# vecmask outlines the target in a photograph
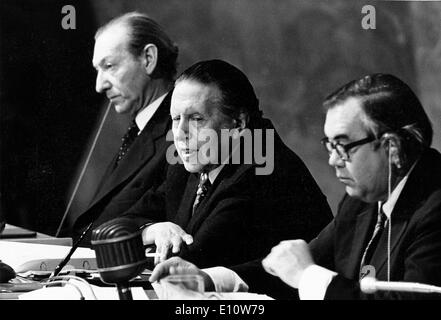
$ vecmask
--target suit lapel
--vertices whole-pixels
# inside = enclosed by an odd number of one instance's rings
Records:
[[[428,155],[433,152],[429,149],[423,155],[411,173],[395,205],[391,215],[392,226],[391,231],[391,257],[405,232],[410,219],[417,210],[420,205],[422,200],[426,197],[427,190],[431,189],[430,183],[431,179],[430,174],[432,173],[426,168],[432,168],[433,166],[429,160],[433,157]],[[389,229],[385,228],[370,263],[377,268],[377,273],[385,267],[388,258],[387,254],[388,230]]]
[[[103,186],[100,195],[106,194],[112,189],[128,178],[147,162],[155,153],[155,146],[152,137],[147,134],[143,129],[143,134],[137,137],[131,146],[127,154],[119,164],[113,171]]]
[[[208,216],[210,212],[207,208],[212,201],[214,197],[213,195],[217,193],[217,189],[221,188],[221,185],[213,185],[208,192],[205,199],[200,203],[192,215],[192,205],[190,208],[190,213],[188,223],[186,228],[190,234],[194,234],[198,226],[200,226],[201,222]],[[220,181],[216,179],[215,182]],[[193,196],[193,201],[195,198]],[[193,204],[194,200],[192,203]]]
[[[388,228],[386,227],[383,231],[379,242],[370,262],[370,265],[373,265],[376,269],[377,275],[381,270],[387,261],[388,233]],[[391,241],[391,255],[393,253],[406,229],[409,220],[403,218],[395,219],[392,218]]]
[[[193,203],[195,199],[197,188],[199,180],[197,174],[190,174],[187,183],[179,209],[174,219],[175,223],[188,232],[187,226],[192,216],[192,209]]]
[[[98,202],[113,189],[128,179],[147,163],[155,154],[155,143],[157,139],[162,137],[166,134],[169,127],[169,108],[171,93],[169,93],[165,98],[151,119],[133,143],[125,157],[121,160],[119,164],[109,175],[103,184],[91,205],[92,206]],[[111,167],[113,168],[116,159],[116,155],[111,163]]]
[[[352,244],[348,259],[346,261],[346,268],[351,276],[357,279],[359,271],[361,258],[368,242],[371,236],[372,226],[376,217],[377,209],[376,204],[368,207],[367,209],[357,216],[356,225],[355,225]]]
[[[192,216],[190,212],[190,219],[188,223],[187,228],[188,232],[194,235],[197,231],[201,225],[212,212],[212,208],[216,206],[219,198],[218,195],[223,193],[227,189],[236,182],[237,178],[241,176],[243,171],[245,171],[252,167],[252,165],[233,165],[227,164],[221,171],[206,196],[206,197],[200,204]]]

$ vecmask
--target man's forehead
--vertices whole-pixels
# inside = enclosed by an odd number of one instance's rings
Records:
[[[116,55],[126,50],[129,37],[128,28],[120,23],[116,25],[110,26],[103,30],[97,37],[95,43],[94,49],[93,64],[96,65],[100,63],[104,59],[110,56]]]
[[[362,108],[360,99],[354,98],[350,98],[338,104],[328,110],[324,127],[325,134],[329,139],[348,138],[357,138],[365,133],[365,127],[363,121],[364,112]]]
[[[208,85],[200,83],[196,81],[188,80],[183,80],[177,84],[173,92],[172,99],[172,107],[180,105],[185,106],[190,108],[196,106],[207,106],[212,104],[217,99],[219,95],[219,91],[217,87],[213,85]]]

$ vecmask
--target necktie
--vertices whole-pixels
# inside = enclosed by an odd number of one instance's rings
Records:
[[[208,174],[206,173],[201,173],[199,178],[200,178],[197,191],[196,193],[196,197],[193,205],[193,209],[192,211],[194,215],[194,213],[197,207],[206,195],[208,191],[211,184],[208,178]]]
[[[133,120],[126,133],[123,137],[121,146],[118,152],[118,156],[116,161],[116,165],[118,165],[119,161],[123,158],[128,151],[131,145],[135,139],[138,135],[139,129],[137,126],[135,121]]]
[[[363,266],[364,266],[369,263],[370,259],[371,259],[376,247],[381,236],[381,234],[385,226],[387,218],[382,209],[380,205],[377,220],[374,230],[373,234],[364,252],[362,257],[360,266],[360,270],[362,270]],[[366,275],[360,273],[360,278],[362,278]]]

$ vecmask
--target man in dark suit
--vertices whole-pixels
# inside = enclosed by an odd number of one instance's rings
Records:
[[[325,103],[327,110],[324,143],[330,155],[329,164],[335,168],[337,177],[346,187],[346,195],[340,204],[337,216],[308,246],[304,241],[296,240],[279,244],[263,262],[265,269],[280,278],[289,285],[299,289],[300,298],[309,299],[362,299],[431,298],[431,295],[388,291],[371,292],[367,286],[370,276],[385,281],[405,281],[441,285],[441,190],[441,154],[430,147],[432,139],[432,129],[428,118],[418,99],[409,87],[393,75],[375,74],[349,83],[328,97]]]
[[[166,196],[168,205],[175,203],[175,209],[167,210],[165,221],[153,223],[143,230],[144,244],[155,244],[159,255],[157,262],[164,260],[171,254],[176,254],[203,267],[219,265],[229,266],[267,255],[271,247],[283,239],[298,237],[312,239],[333,217],[324,196],[301,159],[283,143],[269,120],[262,117],[253,88],[246,76],[237,68],[221,60],[211,60],[197,63],[186,70],[177,78],[171,102],[174,142],[182,165],[171,166],[167,179]],[[180,174],[184,169],[191,173],[187,180],[182,179]]]
[[[417,282],[441,286],[441,186],[441,154],[430,147],[433,133],[430,122],[419,100],[408,86],[394,76],[382,74],[374,74],[349,83],[330,95],[324,103],[327,110],[323,143],[329,153],[329,164],[335,168],[337,176],[347,189],[335,218],[309,245],[303,240],[286,240],[277,245],[263,261],[255,261],[233,267],[234,272],[217,273],[209,276],[210,270],[201,271],[188,262],[175,259],[158,266],[151,278],[154,281],[170,273],[197,273],[203,275],[209,288],[215,285],[217,290],[245,289],[287,299],[299,297],[303,299],[391,299],[440,298],[441,296],[417,293],[373,290],[369,285],[373,280]]]
[[[90,230],[106,221],[122,215],[127,211],[148,191],[154,194],[156,189],[164,182],[168,164],[165,157],[166,151],[170,143],[165,139],[171,125],[169,111],[171,92],[176,71],[177,48],[157,23],[142,13],[131,12],[114,19],[98,30],[95,37],[93,64],[97,71],[96,91],[105,94],[114,106],[117,113],[131,115],[133,120],[119,151],[109,165],[87,210],[80,214],[73,227],[74,238],[78,238],[85,230]],[[150,202],[149,211],[165,211],[162,201]],[[82,244],[89,245],[91,232],[87,232]]]

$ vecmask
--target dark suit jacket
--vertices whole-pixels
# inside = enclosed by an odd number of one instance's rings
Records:
[[[190,174],[186,180],[183,165],[170,166],[166,190],[167,208],[167,217],[159,220],[173,221],[194,237],[193,244],[183,247],[179,255],[201,267],[220,266],[229,266],[265,256],[274,245],[285,239],[300,238],[312,239],[333,217],[325,197],[322,193],[306,167],[299,157],[284,144],[275,133],[275,146],[274,171],[269,175],[255,175],[256,164],[228,164],[223,168],[192,217],[192,206],[195,198],[198,182],[198,175]],[[137,211],[142,213],[142,207]]]
[[[441,280],[441,154],[430,148],[423,155],[411,173],[392,213],[390,276],[392,281],[404,281],[425,283],[440,286]],[[377,214],[377,204],[367,204],[346,195],[340,204],[337,216],[310,244],[315,263],[338,273],[333,279],[327,289],[325,299],[404,299],[441,297],[424,294],[416,294],[392,292],[379,292],[368,295],[361,292],[359,285],[359,268],[362,255],[373,232]],[[250,286],[250,291],[262,292],[275,297],[287,299],[298,298],[297,291],[290,288],[277,278],[265,273],[259,260],[247,265],[241,265],[233,268]],[[387,229],[384,230],[369,265],[375,266],[377,280],[387,280]]]
[[[93,199],[87,210],[78,217],[73,226],[73,233],[74,239],[78,237],[88,224],[94,220],[94,228],[107,221],[121,216],[131,208],[147,191],[155,194],[157,189],[165,180],[168,165],[166,159],[166,152],[172,141],[166,141],[166,135],[172,126],[169,114],[171,91],[165,98],[153,116],[135,140],[124,157],[114,170],[117,155],[113,158],[104,175]],[[150,201],[148,211],[153,212],[165,210],[162,198],[157,197],[157,201]],[[81,245],[90,245],[90,232],[88,232]]]
[[[390,281],[404,281],[425,283],[440,286],[441,282],[441,156],[436,150],[428,149],[422,156],[409,177],[392,213],[390,276]],[[326,293],[325,299],[404,299],[441,297],[441,295],[434,296],[430,295],[392,292],[379,292],[369,295],[365,294],[360,291],[358,279],[359,267],[362,255],[369,240],[372,235],[377,213],[377,203],[368,205],[346,196],[341,203],[339,212],[335,220],[327,226],[311,244],[311,248],[317,264],[336,271],[338,275],[331,282]],[[387,281],[387,229],[384,230],[369,265],[374,266],[377,280]]]

